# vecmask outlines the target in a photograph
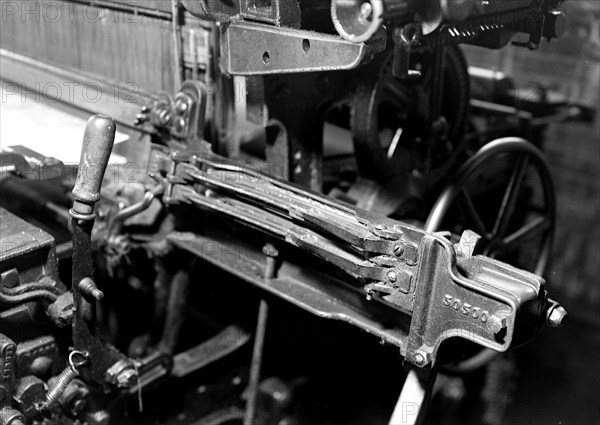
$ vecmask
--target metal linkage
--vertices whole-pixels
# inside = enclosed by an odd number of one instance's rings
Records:
[[[179,140],[191,140],[203,137],[206,111],[206,87],[201,81],[185,81],[174,99],[167,93],[160,93],[149,106],[145,106],[136,118],[135,125],[148,124],[147,129],[157,131],[161,137],[167,136]]]
[[[377,296],[413,316],[404,355],[408,361],[421,367],[432,365],[442,342],[452,337],[460,337],[498,351],[505,351],[513,344],[519,344],[530,340],[541,322],[546,322],[547,310],[554,305],[548,300],[543,278],[483,256],[473,256],[467,241],[457,247],[439,234],[432,234],[405,224],[338,202],[321,195],[300,189],[287,182],[273,178],[215,155],[206,146],[197,154],[164,153],[161,162],[170,184],[168,202],[190,204],[224,215],[283,240],[343,270],[363,284],[362,289],[370,297]]]

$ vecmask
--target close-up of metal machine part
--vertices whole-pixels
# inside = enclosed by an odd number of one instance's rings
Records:
[[[582,105],[521,102],[518,91],[488,71],[469,66],[459,44],[493,49],[523,47],[533,50],[564,33],[567,24],[560,0],[474,1],[442,0],[184,0],[171,2],[67,1],[61,3],[165,20],[175,40],[174,91],[138,91],[132,104],[74,104],[85,117],[79,164],[70,164],[19,145],[0,151],[0,404],[0,425],[193,424],[344,424],[501,423],[506,410],[493,398],[494,417],[485,417],[485,388],[505,381],[490,378],[501,363],[516,367],[511,350],[534,341],[541,328],[562,328],[568,315],[546,282],[556,221],[556,195],[541,136],[549,121],[585,121],[588,111]],[[60,75],[61,69],[41,66],[2,46],[2,57],[12,81],[29,66],[41,75]],[[202,33],[208,54],[202,60],[185,54],[184,42],[196,47],[196,32]],[[140,139],[128,152],[115,143],[120,128]],[[119,152],[135,167],[114,166],[110,155]],[[17,13],[10,3],[3,2],[3,20]]]

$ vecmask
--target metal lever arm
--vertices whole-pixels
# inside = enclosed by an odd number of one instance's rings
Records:
[[[391,255],[402,259],[413,266],[418,256],[417,245],[420,239],[420,233],[407,226],[399,226],[397,222],[352,207],[332,200],[320,194],[297,190],[294,186],[238,165],[228,163],[227,159],[218,157],[211,153],[208,158],[202,157],[188,158],[189,163],[183,162],[178,165],[177,174],[185,180],[194,181],[225,193],[244,198],[260,207],[265,207],[292,219],[299,223],[306,224],[334,238],[342,240],[365,256]]]
[[[100,199],[100,191],[102,182],[113,146],[116,129],[116,123],[106,116],[95,115],[88,121],[85,131],[78,173],[75,186],[73,190],[74,204],[70,211],[71,219],[70,225],[73,243],[73,253],[72,288],[75,305],[75,312],[73,322],[73,341],[75,350],[86,353],[90,360],[81,370],[82,376],[90,383],[101,385],[105,382],[105,376],[109,368],[124,357],[100,338],[96,321],[96,304],[103,296],[94,283],[94,273],[91,238],[95,217],[94,210],[96,202]]]
[[[231,217],[252,227],[261,229],[323,259],[368,284],[363,288],[367,295],[379,293],[382,299],[400,308],[412,316],[408,341],[402,352],[408,361],[422,367],[434,364],[440,344],[449,338],[460,337],[501,352],[531,339],[552,307],[548,301],[543,278],[539,277],[486,257],[474,256],[466,249],[459,250],[443,237],[329,199],[321,195],[301,190],[286,182],[269,177],[207,151],[194,155],[183,155],[173,152],[163,162],[169,183],[167,203],[191,203]]]

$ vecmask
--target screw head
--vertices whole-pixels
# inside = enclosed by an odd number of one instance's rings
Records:
[[[395,245],[393,249],[395,255],[399,257],[399,256],[403,255],[404,251],[404,246],[399,244],[397,245]]]

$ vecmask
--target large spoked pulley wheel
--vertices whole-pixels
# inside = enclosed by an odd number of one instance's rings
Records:
[[[485,145],[462,166],[451,183],[444,189],[432,208],[425,225],[427,231],[451,230],[453,235],[459,235],[466,229],[474,231],[482,237],[481,253],[543,276],[549,261],[555,224],[555,193],[547,161],[539,149],[524,139],[508,137],[496,140]],[[446,366],[446,372],[461,373],[475,370],[486,364],[499,353],[485,348],[471,357],[457,364]]]
[[[424,229],[430,232],[449,229],[458,235],[467,229],[473,230],[482,237],[483,254],[499,259],[540,275],[544,275],[549,261],[555,224],[555,213],[556,209],[554,188],[547,161],[539,149],[524,139],[508,137],[496,140],[484,146],[461,167],[454,180],[445,188],[430,212]]]

